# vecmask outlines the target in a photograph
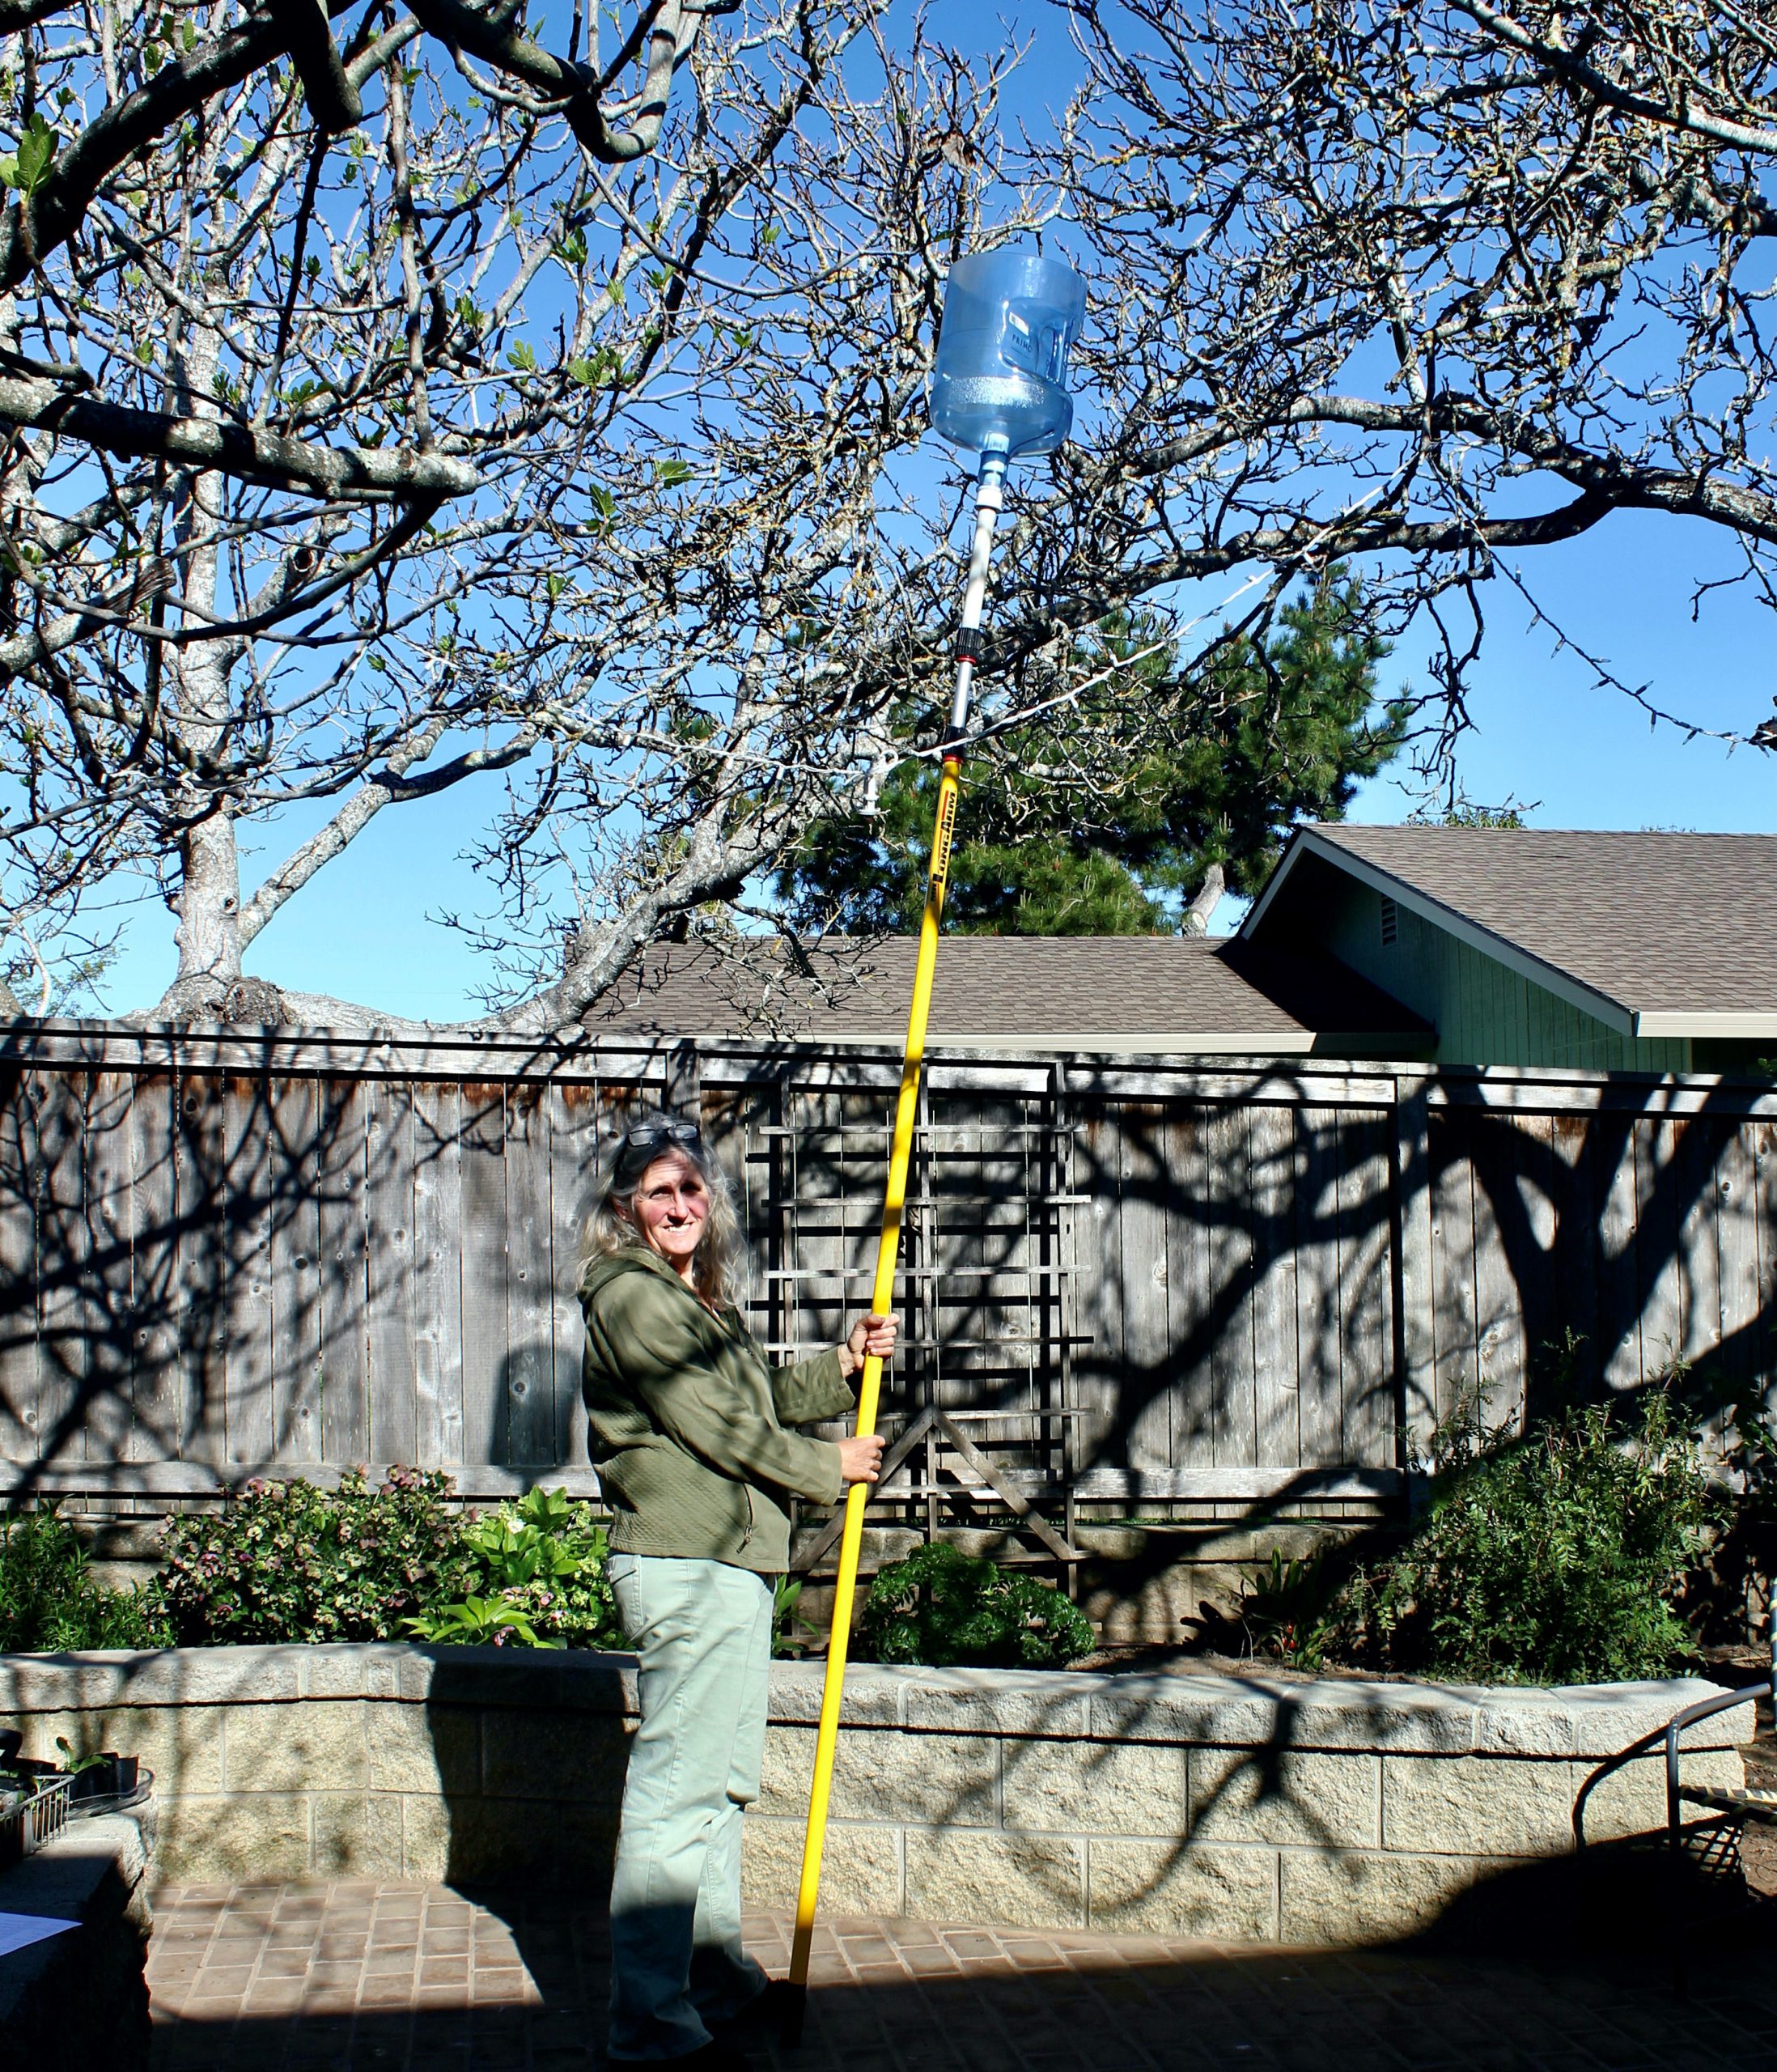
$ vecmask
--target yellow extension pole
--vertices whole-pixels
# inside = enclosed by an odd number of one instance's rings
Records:
[[[975,528],[957,646],[957,671],[943,761],[915,974],[897,1104],[871,1306],[873,1314],[887,1314],[893,1306],[902,1215],[916,1118],[928,1017],[960,791],[961,744],[967,721],[994,531],[1001,506],[1005,456],[982,453],[975,499]],[[796,1989],[784,2040],[792,2046],[799,2041],[862,1537],[869,1485],[858,1482],[847,1491],[788,1982]],[[868,1355],[863,1367],[855,1425],[858,1436],[875,1432],[883,1362]]]

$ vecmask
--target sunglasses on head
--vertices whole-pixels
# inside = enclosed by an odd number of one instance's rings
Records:
[[[701,1157],[702,1149],[700,1130],[696,1123],[681,1119],[656,1116],[631,1126],[625,1133],[617,1165],[617,1178],[636,1178],[661,1152],[678,1147]]]

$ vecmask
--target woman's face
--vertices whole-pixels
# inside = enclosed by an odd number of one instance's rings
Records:
[[[686,1270],[706,1229],[710,1198],[696,1168],[680,1152],[668,1151],[651,1162],[637,1182],[630,1210],[647,1243],[682,1272]]]

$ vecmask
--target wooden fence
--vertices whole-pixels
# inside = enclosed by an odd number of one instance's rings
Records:
[[[1722,1081],[1290,1063],[949,1055],[932,1064],[922,1117],[901,1297],[909,1335],[888,1399],[899,1456],[892,1493],[905,1515],[1055,1497],[1124,1510],[1178,1505],[1332,1506],[1389,1501],[1401,1488],[1404,1441],[1470,1400],[1500,1420],[1564,1377],[1590,1389],[1627,1387],[1682,1359],[1727,1389],[1769,1382],[1777,1289],[1777,1096]],[[578,1232],[599,1139],[635,1103],[696,1104],[741,1202],[757,1263],[752,1320],[783,1356],[829,1341],[867,1296],[897,1060],[761,1044],[653,1049],[152,1034],[36,1024],[0,1041],[0,1485],[19,1492],[196,1496],[268,1471],[326,1477],[356,1462],[447,1467],[471,1495],[549,1482],[592,1488],[579,1395]]]

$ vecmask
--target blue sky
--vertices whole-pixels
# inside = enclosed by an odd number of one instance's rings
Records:
[[[1537,826],[1771,831],[1777,828],[1777,758],[1658,728],[1620,694],[1594,688],[1588,669],[1532,622],[1523,601],[1503,583],[1491,586],[1486,646],[1472,674],[1474,727],[1460,754],[1461,783],[1473,800],[1526,802]],[[1522,568],[1549,614],[1624,677],[1704,726],[1746,732],[1769,715],[1777,685],[1777,617],[1745,586],[1712,594],[1692,620],[1694,585],[1732,574],[1738,558],[1732,545],[1699,524],[1633,514],[1614,516],[1586,537],[1525,558]],[[447,909],[473,915],[487,902],[460,855],[494,796],[491,788],[387,813],[283,911],[247,954],[247,968],[288,987],[372,1003],[402,1014],[445,1019],[473,1010],[482,966],[463,939],[430,918]],[[172,917],[158,909],[140,908],[106,990],[108,1005],[129,1008],[156,998],[172,973]],[[1019,11],[1038,40],[1018,101],[1031,118],[1064,99],[1074,61],[1052,13]],[[316,822],[288,816],[278,829],[244,830],[247,889]],[[1415,801],[1387,775],[1363,788],[1353,817],[1373,822],[1403,819]],[[1428,681],[1427,637],[1410,631],[1384,669],[1385,687]]]

